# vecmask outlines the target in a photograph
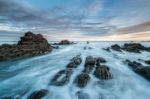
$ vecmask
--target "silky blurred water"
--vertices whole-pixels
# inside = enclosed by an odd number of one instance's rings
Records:
[[[108,52],[102,49],[111,46],[111,45],[116,43],[120,45],[121,45],[125,42],[93,42],[89,44],[86,44],[86,42],[78,42],[78,44],[77,44],[62,46],[61,45],[59,49],[55,49],[50,53],[46,55],[39,56],[26,59],[11,61],[4,62],[0,62],[0,97],[8,96],[19,97],[22,99],[25,99],[33,92],[40,89],[47,89],[49,90],[49,94],[45,97],[42,99],[78,99],[76,92],[81,91],[86,94],[89,98],[90,99],[148,99],[149,96],[150,98],[150,83],[140,76],[134,73],[127,65],[122,62],[123,61],[127,59],[132,60],[145,59],[143,60],[150,59],[150,53],[148,52],[143,52],[139,54],[126,52],[125,51],[121,52],[117,52],[112,50],[111,52]],[[87,86],[86,87],[81,89],[75,86],[73,82],[75,78],[83,69],[85,58],[90,55],[93,56],[99,56],[105,58],[107,61],[106,65],[110,67],[110,70],[114,76],[115,77],[111,80],[105,81],[104,82],[100,81],[91,73],[90,75],[91,79]],[[52,77],[60,70],[65,69],[67,64],[69,63],[71,58],[79,54],[81,54],[82,60],[83,60],[80,66],[74,71],[68,84],[64,86],[58,86],[60,87],[49,85],[49,83]],[[150,42],[143,42],[141,43],[145,46],[150,46]],[[85,45],[87,48],[90,47],[93,49],[88,49],[84,50]],[[143,62],[140,62],[144,65],[147,65]]]

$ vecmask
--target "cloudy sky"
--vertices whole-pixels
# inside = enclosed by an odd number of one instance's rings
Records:
[[[74,40],[107,40],[105,41],[114,40],[150,40],[150,0],[0,0],[0,41],[4,41],[11,40],[17,41],[22,34],[27,31],[32,31],[36,33],[42,33],[49,41],[65,39]]]

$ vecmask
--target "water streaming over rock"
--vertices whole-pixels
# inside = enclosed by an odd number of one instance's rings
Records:
[[[141,53],[132,53],[124,51],[120,52],[115,51],[111,50],[111,52],[102,49],[110,46],[116,42],[95,42],[87,44],[84,42],[79,42],[78,44],[66,45],[62,46],[58,49],[53,50],[53,52],[46,55],[25,59],[13,61],[1,62],[0,65],[0,99],[3,97],[12,97],[15,99],[27,99],[33,93],[37,91],[42,89],[46,90],[46,93],[40,93],[46,95],[41,99],[148,99],[150,96],[149,92],[150,88],[150,83],[142,77],[137,74],[130,69],[123,61],[127,59],[131,61],[141,59],[147,60],[145,59],[150,59],[150,53],[145,51]],[[113,76],[113,78],[109,80],[101,80],[97,78],[93,75],[94,70],[89,73],[90,79],[86,86],[83,88],[78,87],[74,82],[76,77],[83,72],[84,68],[85,61],[87,56],[100,57],[104,58],[107,62],[101,64],[108,66]],[[73,73],[72,73],[68,83],[62,86],[57,86],[49,84],[51,80],[60,70],[64,70],[71,59],[80,54],[82,59],[82,63],[78,67],[74,69]],[[146,46],[150,46],[150,43],[146,42],[141,43]],[[124,42],[117,42],[120,46]],[[146,65],[143,61],[142,64]]]

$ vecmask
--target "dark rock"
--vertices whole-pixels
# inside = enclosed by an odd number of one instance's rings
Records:
[[[72,73],[72,69],[68,69],[66,70],[62,70],[57,73],[52,79],[50,83],[52,85],[58,86],[62,86],[68,83]]]
[[[86,57],[86,59],[83,72],[85,73],[89,73],[94,69],[96,62],[97,59],[91,56],[87,56],[89,57]]]
[[[41,99],[48,94],[49,91],[45,89],[41,89],[41,90],[33,92],[27,99]]]
[[[129,67],[136,73],[140,75],[145,78],[145,79],[150,80],[150,67],[148,66],[143,66],[142,64],[135,61],[132,62],[128,60],[125,61],[127,62]]]
[[[108,46],[107,48],[104,48],[102,49],[108,52],[110,52],[110,48]]]
[[[99,63],[106,63],[106,60],[104,59],[105,58],[100,57],[96,58],[96,62]]]
[[[146,60],[145,63],[149,65],[150,65],[150,60]]]
[[[71,59],[71,61],[67,66],[67,68],[77,68],[77,66],[81,64],[82,60],[80,55],[77,55],[77,56]]]
[[[84,73],[88,73],[89,75],[90,71],[91,73],[94,68],[94,65],[85,65],[83,72]]]
[[[7,45],[9,44],[4,44],[0,46],[0,61],[15,59],[20,58],[30,57],[43,54],[47,53],[52,51],[52,48],[50,44],[49,45],[47,41],[42,35],[38,34],[37,35],[32,33],[33,32],[27,32],[24,37],[21,37],[21,40],[17,43],[19,44]]]
[[[59,42],[59,45],[66,45],[71,44],[73,43],[67,40],[63,40]]]
[[[140,53],[141,50],[146,50],[148,49],[139,43],[126,43],[124,44],[122,49],[130,52]]]
[[[124,50],[129,52],[140,53],[142,51],[150,51],[150,47],[145,47],[139,43],[125,43],[121,48],[120,46],[116,44],[111,46],[111,49],[118,51]]]
[[[112,49],[116,51],[120,51],[121,53],[121,47],[117,44],[113,45],[112,44],[111,49]]]
[[[91,57],[93,56],[90,56],[86,57],[85,65],[95,65],[96,63],[96,58]]]
[[[81,74],[80,74],[76,77],[75,82],[77,86],[83,88],[81,87],[85,87],[88,83],[90,79],[90,76],[88,74],[84,73],[83,73]]]
[[[129,67],[131,67],[132,70],[135,71],[139,68],[142,67],[142,64],[135,61],[132,62],[128,60],[125,61],[127,62]]]
[[[59,49],[59,46],[51,46],[55,49]]]
[[[83,49],[86,50],[87,49],[86,45]]]
[[[94,72],[94,75],[101,80],[108,80],[112,78],[112,75],[109,70],[109,67],[102,65],[104,66],[97,66]]]

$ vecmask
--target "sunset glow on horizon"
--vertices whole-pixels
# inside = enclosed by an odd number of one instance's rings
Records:
[[[52,0],[12,0],[0,0],[0,41],[15,41],[27,31],[31,31],[35,33],[40,33],[44,35],[50,41],[57,41],[65,39],[76,41],[120,41],[149,41],[150,39],[150,0]]]

